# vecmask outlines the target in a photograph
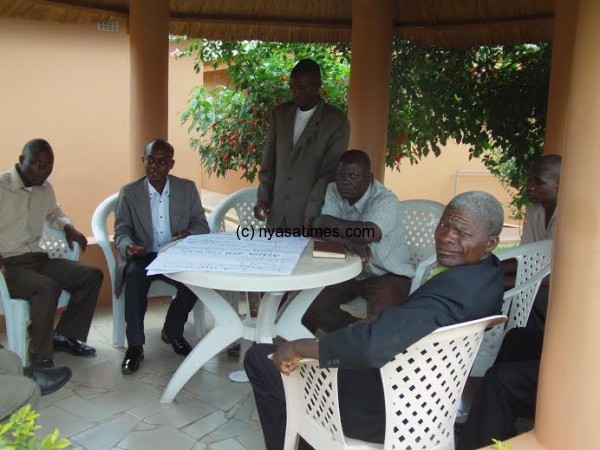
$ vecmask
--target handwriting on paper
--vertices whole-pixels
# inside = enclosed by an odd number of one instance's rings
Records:
[[[218,234],[194,235],[182,240],[158,255],[158,256],[147,268],[148,275],[169,273],[185,271],[193,271],[279,275],[290,275],[309,240],[301,237],[243,240],[239,240],[234,233],[216,233]]]

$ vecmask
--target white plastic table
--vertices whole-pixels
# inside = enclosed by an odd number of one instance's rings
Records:
[[[276,335],[288,340],[314,337],[302,324],[301,319],[311,303],[325,286],[336,284],[354,278],[362,271],[362,263],[359,257],[350,255],[343,259],[312,258],[313,243],[309,242],[291,275],[285,276],[190,271],[166,274],[170,278],[183,283],[193,291],[215,318],[215,326],[193,349],[176,371],[169,382],[161,399],[161,403],[170,403],[186,383],[207,361],[241,338],[260,343],[271,343]],[[244,323],[232,305],[214,290],[264,293],[259,305],[256,325],[252,326]],[[278,310],[282,298],[288,291],[300,291],[283,308],[278,319]]]

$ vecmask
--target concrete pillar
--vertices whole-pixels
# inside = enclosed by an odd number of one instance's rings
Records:
[[[389,106],[394,0],[390,0],[352,0],[352,29],[351,40],[352,50],[348,114],[351,125],[350,148],[357,148],[365,151],[370,155],[374,176],[383,182],[385,170],[385,157],[387,145],[388,111]]]
[[[573,49],[575,34],[576,8],[563,2],[555,2],[554,38],[552,45],[552,55],[546,126],[544,154],[564,154],[566,131],[566,122],[568,94],[570,86],[573,57]]]
[[[130,143],[129,155],[130,171],[133,178],[137,178],[143,175],[143,167],[141,161],[144,145],[150,140],[156,138],[168,139],[168,67],[169,47],[168,36],[169,14],[169,0],[153,0],[151,8],[145,0],[129,0],[130,62]]]
[[[574,34],[571,79],[563,81],[569,84],[564,123],[559,125],[564,129],[564,155],[558,204],[560,209],[555,242],[549,306],[537,399],[536,428],[527,436],[511,440],[511,449],[540,448],[530,444],[535,440],[540,447],[553,450],[598,448],[600,437],[598,426],[598,402],[600,398],[600,359],[597,354],[600,340],[600,285],[598,278],[600,271],[600,202],[596,199],[600,188],[600,152],[598,148],[600,140],[600,57],[596,44],[600,41],[600,3],[596,0],[556,0],[558,14],[569,9],[575,19],[570,32]],[[568,36],[557,35],[556,40],[572,39]]]

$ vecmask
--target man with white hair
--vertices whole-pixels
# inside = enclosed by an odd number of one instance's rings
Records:
[[[446,207],[435,232],[436,251],[438,267],[431,278],[409,297],[403,305],[386,309],[373,323],[359,322],[317,339],[299,339],[279,345],[259,344],[252,347],[245,356],[245,368],[253,388],[266,445],[269,450],[283,448],[286,423],[285,398],[280,373],[286,374],[296,370],[298,361],[303,358],[318,359],[321,367],[338,368],[338,384],[343,432],[347,437],[378,443],[384,442],[385,404],[379,369],[415,342],[438,328],[485,317],[500,313],[503,293],[503,272],[499,261],[491,252],[497,246],[503,223],[503,210],[499,202],[491,195],[481,191],[471,191],[456,196]],[[267,359],[269,353],[274,353],[272,362]]]

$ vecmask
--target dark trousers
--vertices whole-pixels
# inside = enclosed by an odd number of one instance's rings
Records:
[[[347,370],[339,369],[338,377],[340,412],[344,434],[348,437],[382,444],[385,432],[385,403],[379,369]],[[245,355],[244,366],[253,390],[267,450],[282,450],[284,442],[286,425],[286,409],[285,394],[281,375],[267,355],[276,352],[277,346],[270,344],[254,344]],[[300,440],[299,449],[311,448],[304,441]]]
[[[71,298],[56,327],[56,331],[66,336],[86,342],[103,277],[103,273],[99,268],[88,266],[75,261],[49,258],[46,253],[36,252],[12,257],[4,258],[5,277],[10,295],[14,298],[22,298],[29,301],[31,322],[30,327],[30,351],[51,359],[53,354],[53,343],[54,319],[57,305],[62,289],[71,292]]]
[[[376,277],[372,277],[362,280],[353,279],[334,285],[325,287],[309,307],[303,318],[303,323],[310,331],[315,332],[319,328],[328,333],[347,326],[358,319],[340,308],[340,306],[360,296],[367,300],[367,318],[377,318],[379,314],[390,307],[402,305],[406,301],[412,280],[407,277],[394,274],[387,274]]]
[[[169,339],[177,339],[183,337],[184,326],[190,312],[193,308],[197,298],[195,294],[183,284],[161,275],[147,276],[145,268],[156,258],[157,253],[152,252],[143,257],[135,259],[128,262],[125,269],[124,282],[126,333],[129,346],[139,346],[145,344],[144,323],[144,317],[147,310],[148,301],[147,296],[152,281],[158,279],[162,280],[176,287],[177,291],[176,296],[170,304],[165,320],[164,329]]]
[[[466,422],[458,443],[457,450],[469,450],[481,448],[492,444],[492,439],[505,440],[516,435],[515,421],[519,417],[533,417],[535,413],[535,407],[543,333],[525,328],[516,328],[509,331],[505,337],[499,354],[493,366],[487,371],[477,392]]]

